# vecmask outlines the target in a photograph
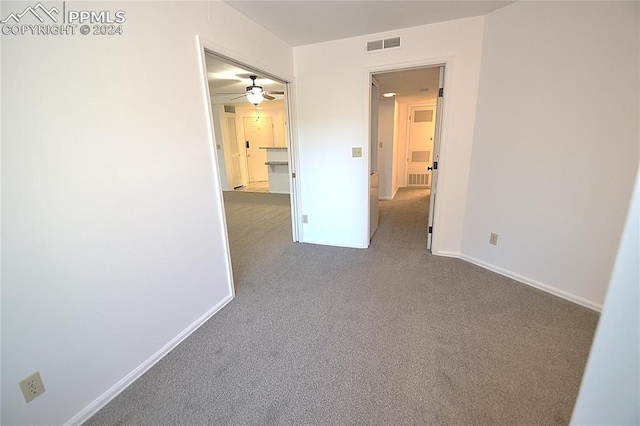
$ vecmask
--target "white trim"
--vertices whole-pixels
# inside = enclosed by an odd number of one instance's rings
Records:
[[[210,93],[209,89],[206,65],[206,50],[210,50],[211,41],[196,35],[196,39],[201,72],[200,78],[204,96],[205,110],[208,114],[207,121],[207,131],[213,171],[212,176],[213,187],[217,189],[218,195],[218,201],[216,204],[217,211],[221,218],[221,232],[224,237],[224,254],[226,258],[226,270],[228,278],[228,286],[231,297],[235,297],[235,290],[227,226],[226,217],[219,165],[217,157],[217,143],[215,139],[215,134],[213,120],[213,112]]]
[[[348,244],[336,243],[332,241],[330,242],[315,240],[311,240],[309,241],[304,241],[305,244],[313,244],[327,246],[340,247],[347,248],[362,249],[366,249],[369,247],[365,245]]]
[[[292,238],[294,242],[298,242],[303,241],[302,237],[303,227],[301,204],[301,199],[300,195],[302,191],[298,174],[300,161],[298,151],[298,141],[297,126],[293,125],[297,123],[296,94],[296,87],[294,81],[289,81],[286,85],[286,95],[285,99],[286,111],[285,110],[288,135],[288,157],[289,165],[288,170],[289,174],[290,196],[290,202],[292,218]],[[295,172],[297,178],[292,178]]]
[[[221,301],[190,325],[159,350],[99,397],[83,409],[71,419],[64,424],[67,425],[79,425],[83,423],[96,413],[122,392],[171,351],[200,327],[228,303],[233,299],[233,295],[229,295]]]
[[[392,197],[391,195],[391,199],[394,199],[397,194],[397,193],[400,188],[400,186],[397,186],[393,192]]]
[[[462,258],[463,255],[462,254],[458,252],[442,251],[432,251],[432,254],[437,256],[455,258]]]
[[[208,39],[206,41],[207,49],[219,55],[240,63],[245,64],[265,74],[270,74],[283,82],[290,82],[294,81],[294,76],[282,70],[273,67],[241,52],[234,49],[231,49],[220,43],[214,40]],[[206,40],[204,38],[200,37],[202,40]]]
[[[363,159],[370,163],[369,135],[370,127],[370,114],[369,87],[370,76],[377,73],[400,71],[415,68],[423,68],[440,66],[444,66],[446,70],[444,78],[445,95],[451,97],[452,86],[453,64],[453,56],[444,56],[404,62],[391,62],[365,67],[363,80],[367,82],[366,86],[365,102],[363,110],[366,115],[364,118],[366,139],[363,143]],[[446,182],[446,142],[449,136],[448,127],[450,122],[448,119],[451,109],[451,102],[445,102],[442,114],[443,119],[442,126],[440,149],[439,173],[438,177],[440,184],[437,190],[441,192],[447,186],[443,183]],[[433,225],[435,229],[443,229],[441,222],[443,216],[440,210],[443,208],[441,204],[435,203],[434,214],[434,223]],[[433,234],[432,243],[432,251],[437,251],[440,244],[440,238],[441,232],[437,232]],[[369,195],[368,166],[366,166],[367,176],[366,180],[367,186],[367,193],[366,200],[368,206],[370,202]],[[368,225],[369,222],[369,213],[364,219],[364,223]],[[367,225],[365,231],[369,231]],[[367,237],[369,232],[365,232]],[[369,241],[365,241],[366,246]]]
[[[299,165],[297,136],[296,129],[296,117],[295,93],[290,92],[295,89],[293,76],[247,56],[242,53],[224,46],[212,40],[198,36],[199,42],[205,50],[227,61],[264,75],[285,85],[286,96],[284,113],[289,135],[288,148],[289,162],[292,230],[293,242],[302,241],[301,201],[300,197],[301,189],[297,170]],[[292,172],[296,172],[296,183],[292,185],[293,180],[291,176]],[[204,73],[206,77],[206,63]],[[226,218],[225,220],[225,234],[226,232]],[[229,255],[229,264],[232,261]],[[207,94],[209,89],[206,84]]]
[[[456,258],[466,261],[506,277],[556,296],[598,312],[602,312],[603,305],[565,291],[553,286],[500,267],[491,264],[481,260],[465,254],[457,252],[442,251],[433,254],[438,256]]]
[[[393,200],[393,196],[379,196],[379,200]]]

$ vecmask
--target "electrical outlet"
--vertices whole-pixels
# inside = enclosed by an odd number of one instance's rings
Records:
[[[302,218],[303,223],[308,223],[308,215],[303,215]]]
[[[353,147],[352,150],[352,157],[354,158],[358,157],[362,157],[362,148],[360,147]]]
[[[39,373],[40,372],[36,372],[19,382],[19,385],[22,391],[24,398],[27,403],[44,393],[45,389]]]
[[[491,232],[489,243],[493,245],[497,245],[498,238],[498,234],[492,233]]]

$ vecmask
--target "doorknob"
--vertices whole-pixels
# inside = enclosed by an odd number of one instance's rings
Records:
[[[433,168],[429,166],[428,168],[427,166],[427,170],[431,171],[432,169],[433,171]]]

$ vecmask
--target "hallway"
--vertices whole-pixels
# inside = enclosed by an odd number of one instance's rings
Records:
[[[379,205],[379,226],[371,242],[372,246],[387,244],[400,245],[409,249],[413,248],[426,250],[427,227],[430,189],[425,187],[404,187],[399,189],[393,200],[380,200]]]

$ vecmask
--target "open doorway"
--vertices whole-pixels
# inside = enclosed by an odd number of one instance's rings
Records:
[[[287,109],[285,94],[286,87],[285,83],[249,67],[231,62],[229,60],[207,52],[205,57],[216,141],[217,157],[223,191],[240,190],[250,192],[281,193],[290,193],[288,178],[290,174],[288,156],[289,147]],[[245,95],[250,87],[259,87],[264,95],[250,100]]]
[[[226,228],[236,290],[243,284],[244,273],[268,256],[268,243],[262,234],[275,233],[286,241],[298,241],[293,164],[288,98],[288,83],[264,72],[218,55],[205,49],[204,58],[214,140],[215,159],[218,167],[226,220]]]
[[[377,100],[378,108],[377,124],[372,120],[372,126],[376,126],[378,137],[377,147],[372,144],[372,149],[376,149],[377,169],[379,174],[380,222],[381,226],[390,211],[396,211],[399,204],[402,208],[416,210],[412,222],[418,220],[423,243],[427,248],[431,249],[436,196],[437,192],[437,175],[440,149],[440,125],[442,121],[443,101],[444,65],[432,66],[372,73],[372,78],[378,82],[380,95]]]

